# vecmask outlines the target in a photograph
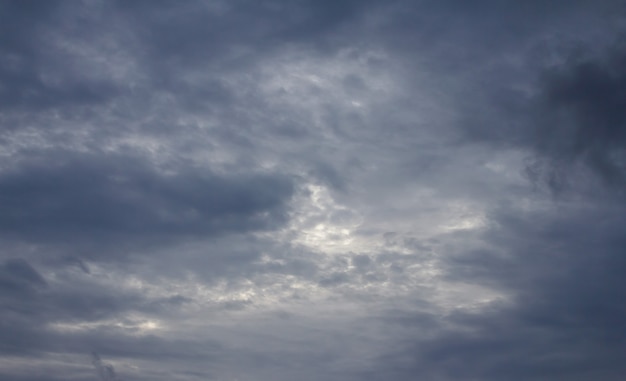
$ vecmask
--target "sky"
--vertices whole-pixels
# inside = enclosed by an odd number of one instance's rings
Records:
[[[626,369],[626,7],[621,0],[472,0],[168,0],[0,0],[0,379],[16,381],[380,381],[623,380]]]

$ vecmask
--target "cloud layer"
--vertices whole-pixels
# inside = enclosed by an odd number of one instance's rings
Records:
[[[626,335],[625,284],[626,86],[626,8],[618,1],[476,1],[469,4],[452,1],[113,1],[41,2],[0,0],[0,378],[16,380],[412,380],[622,380]]]

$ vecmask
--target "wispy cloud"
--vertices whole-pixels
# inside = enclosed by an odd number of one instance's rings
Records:
[[[101,381],[121,381],[116,375],[113,365],[104,362],[96,352],[92,352],[92,363]]]

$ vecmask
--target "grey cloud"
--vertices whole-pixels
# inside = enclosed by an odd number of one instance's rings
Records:
[[[24,317],[35,316],[38,312],[37,304],[32,300],[37,300],[41,294],[45,292],[47,287],[47,283],[40,273],[32,267],[30,263],[22,259],[9,259],[4,261],[0,268],[0,305],[4,309],[5,324],[10,326],[10,321]]]
[[[291,42],[318,43],[320,38],[327,36],[338,27],[351,21],[359,14],[370,9],[378,1],[346,1],[339,3],[307,1],[292,3],[269,1],[231,3],[227,2],[215,2],[214,4],[198,1],[189,2],[183,6],[170,1],[163,1],[157,6],[152,2],[119,2],[115,5],[131,20],[140,20],[137,30],[153,53],[186,64],[197,62],[198,59],[207,59],[228,56],[228,51],[234,48],[245,47],[255,49],[256,44],[263,48],[270,48]],[[188,22],[182,23],[182,18]]]
[[[489,380],[509,379],[513,380],[546,379],[563,376],[576,380],[595,378],[618,380],[625,368],[618,354],[626,348],[625,326],[626,310],[623,306],[625,285],[622,275],[626,263],[623,259],[623,213],[589,210],[567,215],[531,214],[521,217],[513,210],[500,210],[498,227],[485,232],[487,241],[497,249],[460,252],[447,260],[447,278],[488,285],[513,294],[512,301],[492,304],[490,308],[477,312],[455,312],[442,318],[418,315],[405,315],[404,320],[391,322],[406,334],[399,348],[380,358],[374,370],[367,375],[367,379],[411,379],[418,375],[428,378],[446,380],[462,378]],[[387,319],[394,319],[399,315],[391,312]],[[426,328],[431,334],[421,338]],[[597,212],[603,216],[599,223]]]
[[[404,1],[152,1],[0,2],[0,326],[1,378],[20,380],[96,380],[87,355],[94,350],[113,362],[121,378],[143,380],[253,379],[258,380],[476,380],[621,379],[625,345],[623,189],[625,172],[624,49],[618,43],[625,13],[621,1]],[[548,187],[569,197],[550,197],[532,187]],[[115,377],[102,362],[102,377]]]
[[[115,381],[120,379],[116,375],[114,367],[110,364],[103,362],[98,354],[95,351],[92,355],[92,363],[99,377],[103,381]]]
[[[83,261],[80,259],[76,257],[69,257],[62,261],[75,266],[86,274],[90,274],[90,270],[88,265]]]
[[[2,282],[6,285],[11,285],[16,286],[20,285],[28,287],[30,286],[35,287],[41,287],[46,285],[46,282],[42,276],[26,261],[22,259],[9,259],[4,262],[1,272],[2,276]]]
[[[121,87],[109,78],[101,77],[80,55],[62,46],[58,39],[68,36],[72,28],[87,20],[80,20],[80,10],[86,6],[80,3],[73,4],[51,1],[44,4],[28,1],[17,3],[5,1],[0,5],[2,10],[0,50],[0,109],[13,112],[19,110],[34,111],[60,107],[73,108],[77,106],[104,103],[120,93]]]
[[[219,73],[250,69],[260,58],[284,47],[301,44],[320,51],[335,50],[333,32],[339,27],[352,21],[373,2],[345,1],[335,5],[327,2],[304,1],[291,3],[274,1],[242,2],[219,2],[211,3],[199,1],[188,2],[183,5],[168,1],[160,2],[156,7],[154,2],[135,2],[131,3],[119,1],[109,10],[114,17],[124,20],[133,39],[141,47],[139,58],[151,75],[149,86],[167,91],[178,97],[182,92],[189,96],[183,103],[189,107],[192,95],[218,105],[232,96],[220,83]],[[211,70],[202,74],[214,78],[200,87],[179,75],[181,68],[193,70],[206,66]],[[197,106],[204,103],[196,99]]]
[[[40,344],[40,334],[41,328],[35,323],[34,327],[30,323],[36,322],[40,309],[37,302],[45,292],[47,284],[43,277],[26,261],[22,259],[10,259],[5,261],[0,268],[0,306],[3,311],[3,318],[0,327],[0,352],[7,353],[21,353],[36,352]]]
[[[53,161],[31,160],[0,175],[0,193],[2,197],[2,216],[0,220],[0,232],[5,236],[33,242],[84,242],[90,240],[101,244],[148,238],[158,240],[179,236],[194,236],[270,229],[284,222],[287,203],[293,192],[291,181],[286,176],[251,174],[216,174],[200,169],[186,170],[172,174],[164,174],[140,160],[130,157],[69,155]]]
[[[73,354],[85,354],[94,349],[100,350],[119,355],[152,356],[162,352],[164,357],[178,356],[183,357],[189,355],[182,352],[182,348],[198,344],[176,345],[177,349],[167,349],[172,345],[160,339],[142,334],[135,320],[130,315],[138,313],[148,316],[164,316],[163,313],[169,313],[187,303],[192,303],[191,299],[181,295],[166,297],[149,297],[138,292],[120,290],[119,287],[105,287],[89,280],[69,276],[66,281],[49,283],[44,287],[36,277],[33,268],[24,261],[6,261],[0,276],[0,305],[3,311],[3,320],[0,326],[0,352],[6,355],[33,357],[42,356],[50,352]],[[81,329],[81,324],[96,323],[96,327],[89,329]],[[56,328],[58,324],[65,325],[66,331]],[[7,282],[12,282],[9,287],[5,287]]]
[[[626,97],[624,91],[626,75],[623,68],[625,61],[623,48],[617,47],[603,57],[593,57],[571,58],[561,65],[548,71],[543,76],[543,116],[546,120],[539,123],[529,143],[540,155],[544,155],[551,164],[549,169],[555,182],[567,175],[558,171],[566,171],[577,161],[585,164],[604,182],[619,187],[624,184],[625,168],[624,156],[626,151],[626,115],[624,108]],[[528,168],[532,175],[540,176],[541,167]]]
[[[454,79],[446,83],[459,98],[441,100],[450,103],[458,110],[459,119],[454,128],[461,144],[477,142],[498,150],[521,149],[528,154],[527,163],[523,170],[526,176],[537,185],[545,186],[555,194],[568,190],[580,191],[591,187],[590,183],[597,180],[620,191],[624,180],[624,85],[624,48],[619,38],[624,34],[624,28],[608,22],[605,38],[574,33],[567,33],[555,27],[561,25],[561,19],[555,20],[552,26],[538,16],[526,19],[518,18],[531,25],[536,22],[537,33],[527,32],[506,36],[506,44],[495,48],[507,60],[486,62],[481,61],[491,56],[480,51],[485,41],[480,42],[476,59],[469,58],[458,61],[467,67],[463,70],[443,69],[443,73]],[[616,4],[607,2],[598,9],[598,14],[607,14]],[[567,20],[560,6],[548,12]],[[477,33],[468,34],[470,39],[491,31],[480,26]],[[473,73],[474,78],[464,78],[464,72]],[[466,84],[466,88],[455,88],[460,83]],[[571,12],[581,12],[574,7]]]
[[[18,319],[6,321],[26,329],[32,328],[38,330],[37,326],[67,319],[74,322],[89,321],[112,317],[130,310],[157,310],[165,301],[149,301],[140,295],[130,293],[124,294],[114,289],[102,289],[92,284],[86,283],[78,283],[52,286],[47,283],[26,261],[9,260],[4,265],[1,281],[2,285],[2,303],[6,313],[5,317],[11,316]]]
[[[350,281],[350,275],[344,272],[336,272],[322,278],[319,282],[320,285],[324,287],[333,287],[341,285],[346,283]]]

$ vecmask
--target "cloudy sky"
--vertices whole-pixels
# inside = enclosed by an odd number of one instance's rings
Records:
[[[184,1],[102,0],[1,0],[0,11],[0,379],[18,381],[295,381],[428,381],[623,380],[626,368],[626,5],[621,0],[472,0],[188,0]]]

